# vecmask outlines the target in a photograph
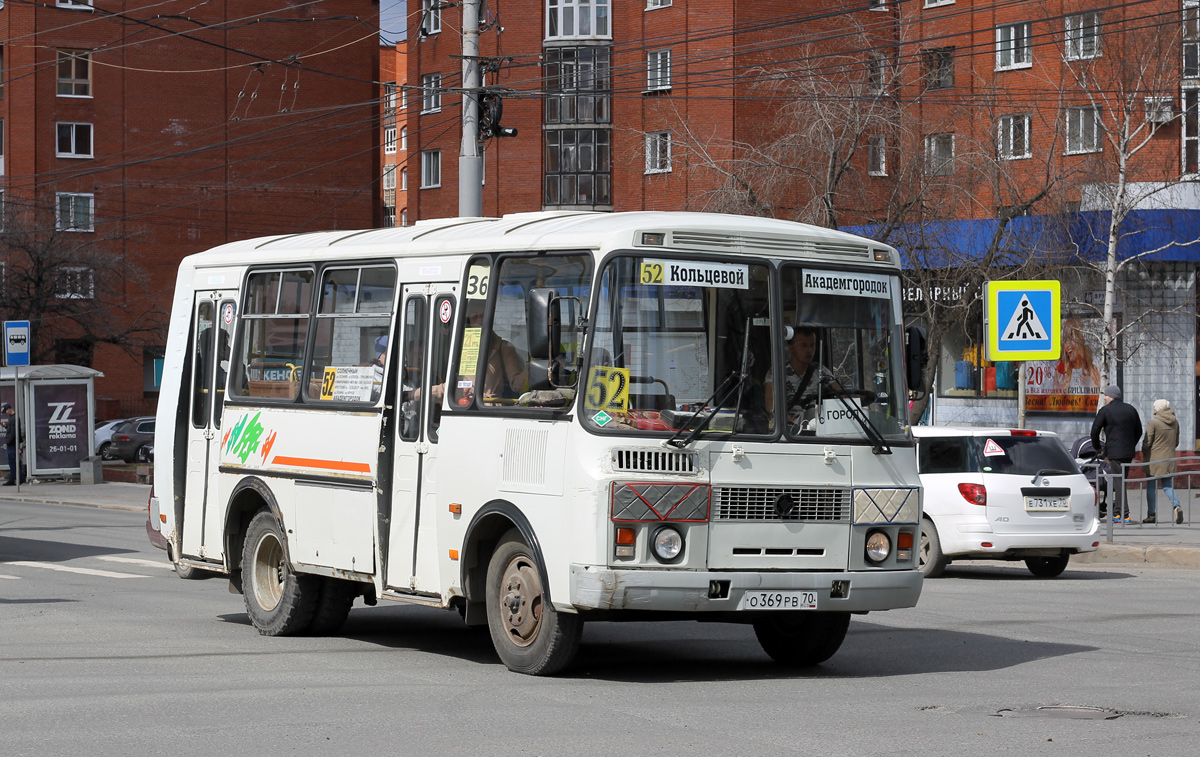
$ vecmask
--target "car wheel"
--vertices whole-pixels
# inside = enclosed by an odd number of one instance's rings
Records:
[[[830,658],[840,647],[846,634],[850,618],[849,613],[841,612],[778,611],[768,614],[753,623],[754,631],[763,649],[773,660],[782,665],[804,667],[816,665]]]
[[[524,543],[516,530],[510,530],[500,541],[489,563],[486,581],[486,609],[489,630],[495,649],[502,662],[512,671],[530,675],[551,675],[561,670],[569,664],[577,652],[584,622],[578,614],[558,613],[546,599],[538,563],[531,549]]]
[[[930,519],[923,517],[921,525],[921,540],[919,556],[919,567],[926,578],[932,578],[940,576],[950,562],[941,549],[939,536],[936,528]]]
[[[293,573],[286,558],[285,541],[281,528],[272,513],[263,509],[254,516],[247,530],[242,553],[242,586],[245,605],[251,621],[263,636],[278,636],[298,634],[307,629],[313,618],[320,586],[318,577]]]
[[[1032,557],[1025,560],[1026,566],[1033,575],[1040,578],[1052,578],[1061,575],[1065,570],[1069,562],[1070,556],[1069,552],[1053,557]]]
[[[134,458],[137,463],[148,463],[152,462],[152,457],[149,449],[150,445],[142,445],[136,450]]]
[[[115,459],[115,455],[112,452],[112,443],[107,441],[101,444],[97,450],[97,454],[104,460],[111,460]]]

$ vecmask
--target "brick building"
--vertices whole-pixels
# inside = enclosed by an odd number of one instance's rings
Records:
[[[42,263],[53,263],[43,278],[57,300],[78,304],[68,317],[58,312],[34,313],[34,362],[67,362],[92,366],[106,375],[97,382],[98,414],[105,417],[154,411],[165,314],[171,308],[176,266],[182,257],[232,240],[261,235],[371,226],[382,222],[375,201],[378,179],[378,4],[372,0],[339,0],[258,8],[228,1],[145,4],[115,0],[52,0],[0,3],[0,65],[4,71],[0,101],[0,188],[3,192],[5,297],[0,312],[6,318],[24,318],[38,288],[29,272],[35,267],[15,239],[40,239]]]

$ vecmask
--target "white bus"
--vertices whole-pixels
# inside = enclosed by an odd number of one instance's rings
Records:
[[[585,620],[692,619],[752,623],[765,652],[783,664],[812,665],[831,657],[844,639],[850,614],[915,606],[923,583],[914,548],[922,512],[905,385],[919,380],[918,351],[902,330],[897,252],[852,235],[789,222],[713,214],[543,212],[492,218],[440,219],[401,228],[297,234],[235,242],[186,258],[179,267],[159,406],[155,484],[149,512],[180,571],[226,573],[260,634],[329,634],[340,628],[357,596],[459,610],[468,625],[487,625],[500,659],[513,671],[552,674],[573,659]]]

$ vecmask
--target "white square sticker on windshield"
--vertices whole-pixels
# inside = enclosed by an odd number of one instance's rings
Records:
[[[1006,453],[994,440],[989,438],[986,441],[984,446],[983,453],[986,456],[1004,456]]]

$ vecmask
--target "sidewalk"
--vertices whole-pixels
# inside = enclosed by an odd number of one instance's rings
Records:
[[[1139,524],[1145,508],[1137,491],[1130,490],[1131,514],[1138,515],[1138,524],[1113,524],[1113,543],[1106,543],[1108,522],[1102,523],[1097,538],[1101,543],[1098,551],[1074,556],[1071,563],[1083,564],[1106,563],[1159,563],[1200,568],[1200,492],[1196,493],[1192,506],[1193,522],[1175,526],[1174,522],[1149,525]],[[18,501],[137,511],[145,511],[151,487],[143,484],[108,482],[88,486],[61,483],[22,484],[19,496],[14,487],[0,487],[0,501]]]

